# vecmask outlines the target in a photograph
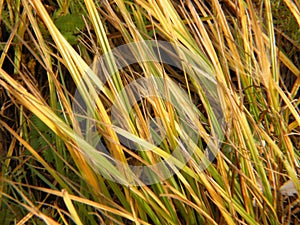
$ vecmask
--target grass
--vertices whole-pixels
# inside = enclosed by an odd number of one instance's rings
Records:
[[[297,38],[299,27],[299,5],[290,0],[257,2],[247,1],[150,1],[143,0],[131,1],[116,0],[112,1],[50,1],[44,4],[40,0],[0,1],[2,31],[0,67],[0,138],[1,175],[0,184],[0,224],[240,224],[298,224],[300,191],[299,170],[299,66],[294,59],[299,57]],[[277,7],[282,3],[288,16],[286,30]],[[291,196],[282,195],[289,185]]]

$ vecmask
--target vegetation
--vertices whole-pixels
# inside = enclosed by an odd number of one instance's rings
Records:
[[[12,0],[0,2],[1,43],[0,80],[0,224],[295,224],[299,223],[300,182],[299,177],[300,136],[299,95],[300,73],[299,66],[300,5],[292,0],[238,1],[199,1],[139,0],[133,1],[115,0],[109,1],[77,0],[71,1]],[[128,47],[117,48],[125,44],[133,51],[127,53]],[[161,167],[150,167],[166,161]],[[133,63],[120,66],[126,60]],[[138,168],[151,168],[142,171]]]

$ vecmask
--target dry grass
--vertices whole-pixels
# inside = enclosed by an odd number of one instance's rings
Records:
[[[39,1],[16,0],[12,1],[0,1],[2,32],[8,36],[1,38],[0,79],[0,139],[1,174],[0,185],[0,223],[65,224],[298,224],[300,191],[299,170],[299,127],[300,123],[298,94],[300,72],[291,55],[286,55],[276,41],[276,30],[272,8],[275,2],[268,0],[262,2],[242,1],[155,1],[137,0],[133,2],[120,0],[95,2],[91,0],[61,1],[46,3]],[[170,47],[181,65],[180,69],[150,59],[157,57],[155,50],[149,43],[156,44],[158,40],[168,42]],[[127,66],[122,70],[118,70],[120,60],[115,57],[113,47],[133,43],[131,55],[120,53],[124,60],[132,60],[136,63]],[[131,166],[151,166],[163,160],[168,160],[169,164],[140,174],[136,171],[131,171]],[[299,6],[290,0],[285,0],[288,11],[299,25]],[[203,169],[200,165],[208,163],[206,146],[212,149],[219,148],[214,161]],[[83,115],[78,114],[83,111],[77,103],[79,94],[87,112]],[[100,152],[96,145],[97,137],[101,139],[102,146],[107,152]],[[58,19],[67,15],[70,23],[65,26]],[[283,80],[283,73],[287,73],[292,81],[288,85]],[[123,90],[134,83],[136,93]],[[82,25],[84,21],[85,28],[80,31],[68,28]],[[145,97],[136,102],[135,93]],[[191,158],[185,163],[186,153],[192,153]],[[178,172],[172,176],[165,176],[174,170]],[[101,58],[106,64],[98,64]],[[220,116],[226,126],[220,124]],[[151,121],[153,130],[148,129]],[[67,40],[72,40],[72,46]]]

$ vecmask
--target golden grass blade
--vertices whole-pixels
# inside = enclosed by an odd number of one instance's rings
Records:
[[[117,209],[111,207],[97,202],[92,201],[83,197],[79,197],[71,194],[68,194],[68,198],[70,201],[74,201],[88,205],[100,210],[106,211],[120,216],[128,219],[132,221],[134,221],[134,219],[133,215],[117,205]],[[36,186],[29,186],[32,188],[39,190],[48,194],[57,196],[63,198],[64,196],[63,192],[47,188],[40,187]],[[149,225],[150,224],[144,221],[140,220],[139,220],[140,223]],[[14,185],[14,183],[8,180],[3,179],[5,180],[4,181],[13,185]]]
[[[177,199],[180,201],[185,203],[190,206],[194,208],[201,214],[212,224],[217,225],[217,224],[211,216],[204,211],[200,206],[199,208],[199,205],[193,203],[187,199],[182,196],[179,195],[182,193],[176,192],[174,193],[176,194],[164,194],[161,196],[165,196],[170,198]]]
[[[67,191],[63,189],[62,192],[62,196],[65,203],[72,217],[72,218],[77,225],[83,225],[80,219],[72,202]]]
[[[41,102],[26,91],[22,86],[18,85],[16,81],[11,78],[4,70],[0,69],[0,76],[12,85],[10,88],[7,84],[0,80],[0,84],[3,86],[25,106],[29,109],[36,115],[54,132],[62,137],[67,137],[72,139],[76,143],[80,146],[80,148],[85,150],[87,155],[91,156],[95,154],[96,150],[94,149],[85,141],[63,122],[54,112]],[[101,157],[102,159],[101,168],[110,170],[111,172],[115,172],[117,176],[123,179],[121,173],[113,167],[111,167],[109,162],[99,154],[98,155],[99,158],[97,160],[101,161]],[[80,159],[77,160],[83,160],[83,155],[77,151],[79,150],[72,148],[74,152],[74,156],[76,156]],[[45,163],[37,153],[29,145],[24,142],[26,145],[38,159],[42,160],[43,163]],[[82,171],[91,171],[90,166],[86,163],[79,166],[85,166],[85,168],[82,168]],[[46,168],[49,168],[53,175],[60,181],[63,181],[53,171],[53,169],[51,169],[45,164]],[[96,176],[89,176],[95,173],[89,173],[84,176],[96,179]],[[97,181],[92,180],[90,184],[97,184]],[[15,132],[7,126],[7,130],[8,129],[15,134]],[[69,190],[63,182],[62,183],[63,187]],[[23,142],[23,139],[18,140]],[[105,163],[108,163],[105,167]]]
[[[60,178],[55,170],[48,165],[48,164],[35,150],[23,139],[12,129],[6,124],[4,122],[0,121],[0,124],[8,130],[20,143],[24,145],[27,150],[45,167],[54,178],[59,182],[62,187],[68,188],[64,181]]]
[[[300,28],[300,15],[299,8],[297,8],[296,4],[290,0],[284,0],[285,3],[289,8],[291,12],[294,16]]]
[[[21,195],[23,199],[26,203],[21,202],[16,199],[15,199],[4,193],[2,193],[3,195],[4,196],[16,202],[20,205],[21,205],[27,210],[44,221],[47,225],[59,225],[59,223],[58,223],[54,220],[43,213],[36,207],[34,205],[27,197],[18,187],[11,183],[11,184],[16,191]],[[21,221],[20,220],[20,224],[26,224]]]
[[[55,26],[44,7],[40,1],[33,1],[32,3],[35,9],[43,20],[45,24],[48,28],[56,44],[62,55],[64,60],[66,61],[66,65],[70,72],[80,92],[83,93],[84,100],[88,100],[88,106],[94,112],[91,101],[91,97],[97,99],[97,94],[90,81],[84,80],[89,88],[89,91],[88,91],[79,85],[82,84],[82,79],[85,78],[87,73],[89,74],[92,72],[90,69],[77,53],[64,38]],[[115,158],[122,162],[126,161],[124,154],[118,143],[118,139],[114,131],[107,127],[107,133],[111,138],[113,142],[118,144],[111,144],[110,148],[113,149],[112,153]],[[96,100],[97,106],[99,109],[100,117],[104,124],[112,124],[103,105],[101,101]]]
[[[296,109],[291,102],[291,101],[282,90],[278,85],[279,84],[274,84],[274,88],[276,89],[283,100],[289,109],[291,113],[294,117],[296,121],[298,124],[299,127],[300,125],[300,115],[298,113]]]
[[[92,85],[90,81],[86,79],[86,75],[92,72],[90,69],[77,53],[70,45],[54,25],[45,8],[40,1],[33,1],[32,4],[34,8],[39,14],[48,29],[54,40],[65,61],[65,64],[69,70],[75,83],[82,94],[87,103],[89,108],[93,111],[95,110],[91,101],[93,98],[98,99],[97,94],[95,89]],[[118,143],[118,139],[114,131],[109,126],[105,127],[108,136],[110,137],[111,141],[107,143],[110,147],[113,157],[117,159],[122,162],[126,162],[126,160],[122,149]],[[98,119],[102,120],[104,124],[111,124],[110,118],[109,118],[105,109],[101,101],[95,99],[96,105],[99,109],[99,114]],[[88,168],[87,164],[78,164],[78,167],[83,167],[81,171],[90,171],[90,168]],[[85,87],[82,86],[82,78],[86,82],[89,88],[88,92]],[[96,184],[96,178],[94,175],[92,179],[90,179],[91,183]],[[74,161],[82,161],[84,160],[82,156],[77,154],[78,160]],[[75,157],[77,153],[71,151],[71,154]],[[123,166],[122,168],[118,168],[125,174]],[[87,176],[91,177],[93,173],[89,172]],[[73,148],[68,148],[71,150]],[[126,165],[126,163],[123,164]]]

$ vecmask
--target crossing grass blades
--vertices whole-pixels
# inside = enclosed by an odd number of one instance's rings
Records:
[[[299,224],[299,199],[300,195],[299,166],[299,137],[300,133],[299,98],[300,72],[299,67],[299,46],[300,6],[296,1],[288,0],[243,1],[239,0],[216,1],[122,0],[103,1],[81,0],[67,1],[14,0],[0,2],[1,38],[0,77],[0,175],[0,224],[231,224]],[[125,44],[145,42],[169,42],[176,53],[182,48],[191,54],[181,58],[183,65],[194,62],[209,79],[215,81],[214,92],[206,92],[203,88],[206,83],[186,66],[176,68],[165,63],[137,60],[142,56],[151,56],[146,48],[138,44],[131,59],[136,62],[109,76],[102,71],[107,80],[99,92],[99,86],[92,83],[102,67],[96,66],[102,56],[106,55],[107,71],[115,71],[119,59],[110,54],[113,49]],[[122,89],[140,79],[153,77],[175,86],[181,91],[171,92],[165,87],[165,98],[142,98],[127,111],[134,94],[129,92],[119,97]],[[178,169],[174,175],[148,184],[141,174],[126,174],[131,165],[147,167],[167,159],[174,160],[165,169]],[[203,169],[199,165],[203,156],[208,153],[209,139],[223,132],[215,159]],[[120,162],[121,168],[104,155],[87,138],[88,130],[81,129],[84,120],[91,126],[109,155]],[[197,115],[189,117],[189,123],[201,131],[196,141],[184,133],[188,132],[181,122],[180,115],[191,115],[189,109]],[[189,160],[183,165],[172,155],[178,145],[185,149],[194,151]],[[221,108],[226,127],[218,126],[215,107]],[[155,87],[148,88],[136,82],[136,93],[146,93]],[[78,90],[87,108],[74,107],[79,100],[76,96]],[[174,99],[185,109],[182,114],[171,104]],[[137,151],[131,145],[147,147],[152,151]],[[219,98],[218,104],[209,100],[215,92]],[[284,20],[280,16],[278,5],[284,6]],[[80,118],[77,113],[91,109],[89,114]],[[123,113],[114,115],[114,105]],[[115,123],[116,119],[122,122],[119,127]],[[148,130],[152,120],[152,129]],[[164,171],[156,171],[158,175]]]

